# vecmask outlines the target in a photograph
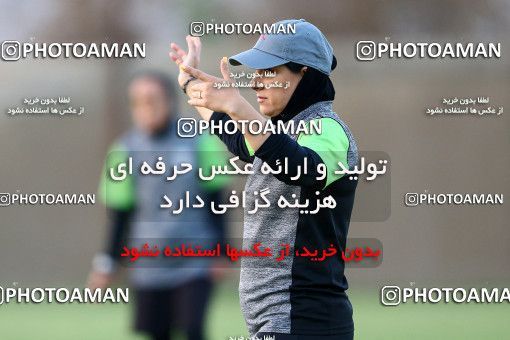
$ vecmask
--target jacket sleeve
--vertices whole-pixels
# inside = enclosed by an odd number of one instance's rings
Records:
[[[218,129],[213,129],[214,134],[219,137],[222,141],[227,147],[230,152],[237,156],[243,161],[248,163],[252,163],[254,159],[254,153],[253,151],[246,141],[242,133],[238,131],[234,134],[219,133]],[[226,114],[221,112],[214,111],[210,119],[210,124],[225,124],[225,122],[232,119]]]
[[[349,145],[349,140],[342,126],[334,120],[330,118],[322,118],[322,129],[321,133],[303,134],[296,140],[285,134],[272,134],[261,146],[255,153],[255,156],[261,159],[271,167],[275,168],[279,161],[282,165],[286,158],[288,163],[288,172],[275,175],[277,179],[291,185],[295,185],[311,187],[318,189],[323,189],[344,175],[335,173],[340,162],[346,167],[348,167],[347,156]],[[291,179],[299,173],[299,167],[303,168],[305,164],[304,159],[306,158],[306,174],[305,176],[302,169],[298,179]],[[318,165],[322,163],[326,168],[326,177],[318,171]],[[318,181],[317,177],[324,177]]]

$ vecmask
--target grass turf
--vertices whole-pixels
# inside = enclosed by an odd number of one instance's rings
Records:
[[[510,307],[509,303],[499,304],[410,304],[394,307],[384,307],[379,302],[379,291],[375,289],[350,289],[349,293],[354,309],[356,333],[355,339],[389,339],[393,340],[404,339],[510,339]],[[132,333],[131,329],[132,311],[129,305],[120,305],[104,304],[98,305],[80,304],[16,304],[0,305],[0,340],[47,339],[57,340],[70,339],[123,339],[130,340],[145,339],[145,337]],[[209,339],[214,340],[248,335],[239,307],[237,287],[230,283],[224,283],[217,287],[208,315],[207,332]],[[178,339],[185,339],[177,333]]]

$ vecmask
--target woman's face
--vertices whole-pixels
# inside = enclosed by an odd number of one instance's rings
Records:
[[[166,97],[163,87],[155,80],[149,77],[142,77],[132,81],[129,88],[129,93],[132,115],[135,125],[143,131],[149,134],[155,133],[164,127],[169,117],[169,101]]]
[[[261,83],[265,87],[253,87],[257,95],[257,100],[259,104],[259,109],[261,113],[269,117],[274,117],[281,113],[286,106],[290,99],[299,82],[303,76],[305,70],[302,70],[298,73],[294,73],[288,67],[281,65],[270,69],[260,70],[256,70],[257,75],[256,82]],[[264,76],[266,71],[275,74],[275,76],[268,77]],[[271,87],[271,84],[282,84],[282,87]]]

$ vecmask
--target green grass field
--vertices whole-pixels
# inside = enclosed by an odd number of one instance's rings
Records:
[[[510,339],[510,306],[506,304],[471,304],[465,305],[449,303],[433,304],[408,304],[396,307],[384,307],[379,302],[379,292],[375,290],[359,289],[350,289],[349,293],[355,312],[356,339],[464,339]],[[146,339],[142,336],[136,335],[130,331],[131,311],[130,305],[40,304],[29,305],[21,304],[0,305],[0,340],[47,339],[57,340],[64,339]],[[229,283],[225,283],[217,287],[208,317],[208,329],[209,339],[226,339],[230,336],[248,336],[240,311],[238,299],[237,286]]]

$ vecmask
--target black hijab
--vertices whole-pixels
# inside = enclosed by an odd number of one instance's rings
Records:
[[[305,109],[314,104],[321,101],[330,101],[334,99],[335,93],[334,87],[328,75],[325,74],[311,67],[308,67],[293,93],[288,103],[282,112],[277,116],[271,118],[272,122],[275,122],[279,120],[286,122]],[[292,62],[283,65],[289,68],[293,72],[299,72],[304,65]],[[336,67],[337,63],[336,58],[333,56],[332,70]]]

